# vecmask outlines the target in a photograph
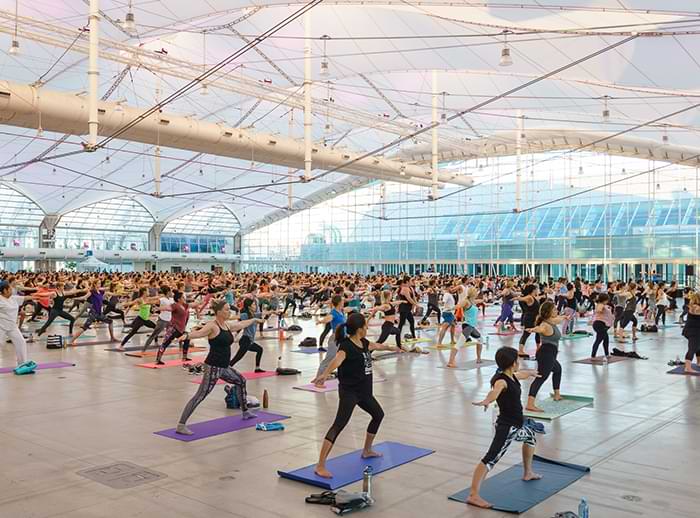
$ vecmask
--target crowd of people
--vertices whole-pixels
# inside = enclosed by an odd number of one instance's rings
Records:
[[[0,272],[0,334],[14,345],[18,364],[28,361],[27,340],[35,338],[25,327],[26,323],[44,320],[35,337],[46,335],[58,317],[68,322],[71,345],[97,322],[106,325],[110,338],[123,351],[138,332],[146,327],[150,334],[139,348],[143,352],[152,347],[157,348],[156,362],[162,364],[166,349],[175,342],[180,348],[182,361],[187,363],[191,340],[206,338],[210,344],[199,389],[187,404],[177,424],[177,433],[190,435],[187,420],[221,378],[234,387],[245,419],[256,416],[247,406],[245,377],[233,367],[249,352],[255,353],[255,372],[262,372],[263,347],[256,343],[256,336],[281,325],[281,317],[315,318],[322,329],[317,345],[324,354],[313,382],[320,387],[335,373],[339,382],[339,405],[337,415],[324,440],[315,473],[322,477],[332,477],[325,463],[337,437],[347,424],[356,405],[371,415],[363,452],[365,458],[379,455],[371,446],[385,414],[372,392],[372,351],[390,350],[402,353],[418,351],[418,333],[428,328],[434,329],[434,346],[441,347],[449,330],[450,357],[445,368],[457,368],[457,343],[460,334],[465,344],[475,346],[477,362],[481,362],[482,336],[477,319],[486,317],[486,306],[497,305],[500,311],[492,323],[498,335],[520,335],[516,348],[500,347],[494,356],[498,368],[485,399],[474,404],[487,407],[496,401],[499,411],[493,443],[474,472],[469,503],[483,508],[490,505],[479,496],[480,484],[514,439],[523,443],[525,480],[540,478],[531,468],[536,436],[522,413],[520,379],[533,378],[524,409],[538,413],[537,394],[551,376],[554,401],[561,398],[562,369],[557,359],[561,339],[581,332],[581,322],[592,325],[591,359],[596,359],[601,344],[605,362],[610,354],[610,333],[622,351],[628,341],[636,342],[641,322],[647,326],[666,326],[668,314],[682,305],[678,319],[687,342],[683,368],[691,373],[693,359],[700,361],[700,294],[689,288],[680,289],[675,282],[633,280],[612,282],[516,277],[454,276],[411,276],[287,273],[121,273],[21,272],[14,274]],[[379,319],[379,337],[368,339],[370,320]],[[519,359],[535,359],[537,370],[519,369]],[[123,335],[117,339],[114,321],[122,322]],[[531,335],[536,345],[534,356],[527,349]]]

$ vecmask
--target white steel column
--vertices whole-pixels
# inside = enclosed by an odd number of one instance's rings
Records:
[[[293,186],[292,182],[294,177],[294,173],[295,169],[292,167],[288,167],[288,186],[287,190],[288,200],[288,210],[292,211],[293,201]],[[288,135],[289,139],[293,139],[294,127],[294,111],[292,108],[289,112]]]
[[[431,189],[431,200],[437,200],[438,196],[438,79],[437,70],[432,70],[432,122],[433,126],[432,133],[431,170],[431,180],[432,184]]]
[[[304,181],[309,181],[311,177],[312,161],[312,121],[311,98],[312,83],[311,76],[311,24],[310,11],[304,13],[304,28],[305,32],[304,49],[304,152]]]
[[[89,118],[88,123],[89,133],[87,149],[93,151],[97,143],[98,131],[98,97],[99,73],[99,0],[90,0],[89,13],[89,66],[88,70],[89,88]]]
[[[516,212],[520,212],[521,206],[521,165],[522,143],[522,139],[524,128],[524,123],[522,113],[519,109],[517,115],[516,154],[516,175],[515,196]]]
[[[154,161],[154,184],[155,190],[154,194],[156,197],[160,197],[161,189],[161,162],[160,133],[158,128],[157,146],[155,146]],[[155,97],[156,104],[160,102],[161,94],[161,76],[157,75],[157,83]]]

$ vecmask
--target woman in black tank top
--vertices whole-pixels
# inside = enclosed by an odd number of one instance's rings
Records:
[[[491,508],[492,504],[480,497],[479,491],[482,483],[488,473],[506,452],[513,440],[523,443],[523,481],[539,480],[542,476],[532,471],[532,461],[534,456],[536,443],[535,432],[528,421],[524,421],[521,393],[520,381],[536,375],[536,371],[524,370],[518,370],[518,355],[516,350],[510,347],[502,347],[496,353],[495,358],[498,366],[498,370],[491,380],[491,390],[484,400],[472,403],[477,406],[483,406],[485,411],[492,402],[497,402],[499,413],[496,423],[496,431],[489,450],[475,468],[472,479],[470,494],[466,503],[482,508]]]
[[[382,344],[392,335],[395,335],[396,346],[401,349],[401,339],[399,330],[396,326],[396,319],[395,317],[397,312],[396,307],[397,302],[391,302],[391,291],[386,290],[381,293],[381,304],[375,307],[372,312],[372,316],[373,316],[380,311],[384,313],[384,322],[381,328],[380,336],[376,342]]]
[[[225,300],[217,300],[210,305],[215,313],[215,320],[209,322],[202,328],[191,333],[184,333],[179,340],[183,341],[207,336],[209,342],[210,350],[204,362],[204,371],[202,380],[198,390],[185,407],[176,428],[176,433],[184,435],[193,435],[192,431],[186,426],[186,422],[197,407],[215,387],[218,379],[222,379],[226,382],[232,384],[241,406],[243,419],[256,418],[255,414],[248,409],[245,376],[229,365],[231,358],[231,346],[234,340],[233,333],[250,325],[263,322],[263,319],[250,319],[233,323],[228,322],[230,315],[230,308]]]

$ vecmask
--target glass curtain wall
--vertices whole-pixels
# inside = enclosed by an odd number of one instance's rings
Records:
[[[428,190],[408,185],[377,182],[323,203],[244,236],[243,253],[244,267],[250,270],[375,271],[397,272],[432,268],[448,272],[559,275],[594,277],[631,277],[654,271],[669,279],[691,274],[698,257],[699,189],[697,168],[648,160],[589,153],[566,154],[558,152],[522,156],[519,176],[515,157],[462,162],[443,166],[472,174],[476,184],[471,189],[445,188],[438,202],[427,201]]]
[[[123,197],[101,201],[88,205],[65,214],[60,218],[56,231],[56,248],[103,250],[128,250],[143,251],[148,250],[148,233],[154,223],[154,219],[150,212],[137,201],[128,197]]]
[[[173,220],[166,225],[161,236],[161,251],[193,253],[233,253],[233,243],[234,237],[240,230],[240,223],[234,214],[223,205],[196,211]]]
[[[39,228],[44,216],[43,210],[31,200],[22,194],[7,186],[0,184],[0,248],[9,247],[20,247],[29,248],[38,247],[39,241]],[[0,269],[13,272],[33,268],[33,261],[22,261],[0,260]]]

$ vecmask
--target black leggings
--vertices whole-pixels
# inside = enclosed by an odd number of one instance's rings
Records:
[[[103,314],[106,315],[114,314],[118,315],[121,320],[125,323],[125,315],[124,311],[115,307],[107,306],[104,309]]]
[[[339,435],[348,423],[356,405],[369,414],[372,418],[367,428],[367,433],[375,435],[377,433],[384,416],[384,413],[380,405],[371,393],[367,394],[361,394],[357,392],[345,389],[341,387],[339,390],[339,402],[336,417],[325,437],[329,442],[334,443]]]
[[[400,348],[401,346],[401,339],[399,329],[395,327],[393,323],[389,321],[386,321],[382,324],[380,336],[377,341],[377,343],[383,344],[389,336],[393,335],[395,336],[396,346]]]
[[[255,352],[255,365],[256,369],[260,367],[260,364],[263,353],[263,348],[258,344],[251,341],[250,337],[243,335],[239,342],[239,348],[236,354],[230,362],[229,366],[233,367],[236,363],[242,359],[248,351]]]
[[[69,321],[69,334],[72,335],[75,318],[67,312],[63,310],[57,310],[51,309],[47,320],[44,324],[38,331],[38,335],[41,336],[47,329],[51,324],[57,317],[61,317]]]
[[[297,305],[294,299],[286,299],[285,308],[284,306],[283,314],[285,314],[287,310],[290,305],[292,308],[292,316],[294,316],[294,314],[297,308]]]
[[[121,343],[122,346],[126,344],[139,330],[141,327],[145,326],[151,329],[155,329],[156,325],[155,323],[149,320],[145,320],[138,316],[131,322],[131,329],[129,333],[124,337]]]
[[[632,323],[632,328],[636,328],[638,324],[638,321],[634,312],[634,310],[625,310],[622,314],[620,321],[620,328],[625,329],[629,323]]]
[[[435,311],[437,315],[437,321],[439,325],[441,321],[441,311],[438,306],[435,305],[431,303],[427,303],[427,310],[425,316],[423,317],[423,321],[427,321],[433,311]]]
[[[158,350],[157,357],[157,361],[161,361],[162,357],[165,352],[167,348],[172,342],[174,340],[180,337],[184,334],[177,330],[174,326],[170,325],[170,326],[166,328],[165,333],[163,337],[163,341],[160,346]],[[188,350],[189,352],[190,340],[188,339],[183,341],[181,345],[182,351],[182,357],[183,359],[187,358]]]
[[[697,361],[700,365],[700,335],[696,335],[687,338],[688,342],[688,348],[687,352],[685,356],[685,360],[692,361],[694,356],[699,359]]]
[[[600,344],[602,343],[604,351],[606,357],[609,356],[609,338],[608,331],[609,327],[604,322],[600,320],[593,321],[593,330],[595,331],[596,335],[592,348],[591,358],[596,357],[597,351]]]
[[[668,308],[664,305],[658,305],[658,303],[656,307],[657,311],[655,318],[655,324],[658,326],[660,318],[662,320],[664,327],[666,324],[666,308]]]
[[[330,332],[331,330],[331,326],[329,321],[325,326],[323,331],[319,339],[319,347],[323,347],[323,346],[325,339]]]
[[[398,328],[400,333],[401,332],[405,323],[408,322],[410,327],[411,335],[414,339],[416,335],[415,332],[415,322],[413,314],[410,308],[409,310],[403,310],[399,312],[400,316]]]
[[[525,330],[523,330],[523,333],[519,341],[519,345],[524,346],[526,343],[529,337],[532,333],[529,332]],[[535,332],[535,341],[538,346],[541,342],[540,334],[536,333]],[[534,327],[534,323],[533,325],[528,325],[524,324],[522,325],[523,329],[527,327]]]
[[[540,347],[536,354],[536,358],[538,365],[538,374],[540,377],[535,378],[530,387],[529,396],[536,397],[537,394],[541,387],[552,373],[553,390],[559,390],[561,382],[562,370],[560,363],[557,360],[558,350],[556,346],[548,343],[543,343]]]

